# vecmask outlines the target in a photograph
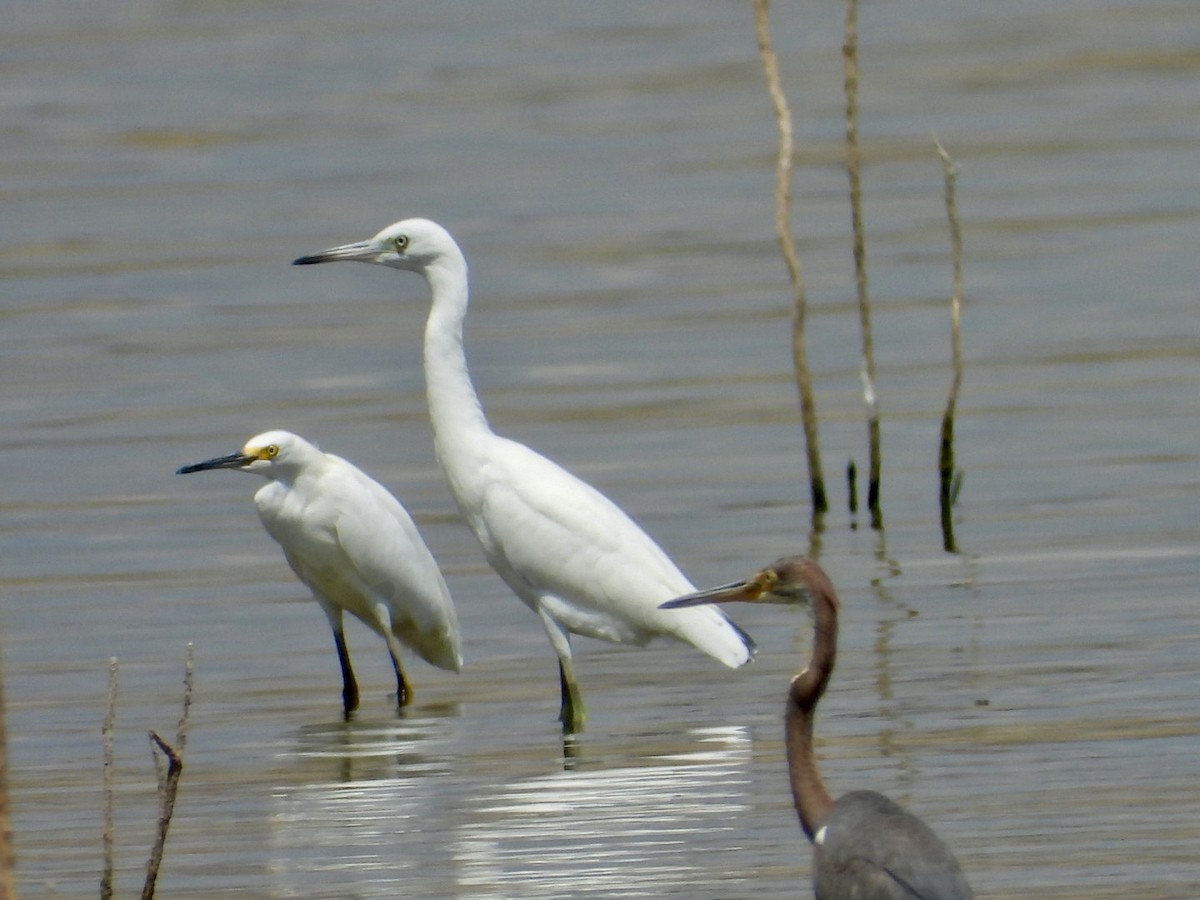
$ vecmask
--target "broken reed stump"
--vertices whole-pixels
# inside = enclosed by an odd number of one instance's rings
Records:
[[[185,750],[190,709],[192,699],[194,658],[193,645],[188,643],[185,662],[183,708],[177,728],[174,745],[170,744],[153,730],[149,734],[158,780],[159,811],[156,836],[147,865],[147,874],[141,896],[143,900],[151,900],[154,895],[157,879],[161,865],[168,831],[173,814],[180,780],[183,769],[183,755]]]
[[[114,895],[115,800],[114,787],[114,735],[119,662],[115,656],[109,662],[106,712],[102,728],[103,752],[103,828],[102,832],[103,852],[103,868],[100,893],[102,900],[110,900]]]
[[[805,436],[811,499],[814,522],[818,522],[828,506],[820,458],[817,415],[807,357],[805,330],[807,301],[805,285],[796,249],[791,223],[791,189],[794,168],[792,119],[786,96],[782,88],[777,59],[770,37],[768,18],[768,0],[754,0],[757,39],[768,88],[774,106],[779,134],[779,142],[776,171],[775,210],[775,227],[793,290],[792,343],[794,369],[800,403],[802,425]]]
[[[933,141],[943,167],[945,203],[951,240],[953,275],[950,303],[951,311],[952,379],[941,428],[938,466],[939,476],[939,498],[944,549],[948,552],[958,552],[953,529],[952,509],[961,486],[962,472],[955,469],[954,440],[954,424],[958,395],[961,387],[963,372],[961,345],[961,308],[964,290],[962,237],[956,198],[957,164],[934,135]]]
[[[158,783],[159,814],[157,819],[156,836],[147,865],[147,873],[141,896],[145,900],[153,898],[183,768],[183,760],[193,688],[193,645],[188,643],[185,660],[183,710],[178,724],[174,745],[170,744],[154,731],[149,732]],[[112,898],[114,894],[115,827],[114,822],[115,798],[114,740],[119,663],[116,657],[110,659],[106,711],[102,728],[103,746],[103,786],[104,802],[102,839],[104,859],[100,887],[101,898]],[[0,892],[0,900],[12,895]]]
[[[850,459],[847,465],[846,474],[848,494],[848,510],[853,517],[857,512],[858,508],[857,477],[857,466],[854,460]]]

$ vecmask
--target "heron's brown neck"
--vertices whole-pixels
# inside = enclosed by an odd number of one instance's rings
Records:
[[[826,788],[818,768],[813,745],[813,726],[817,704],[824,692],[833,670],[836,656],[839,602],[832,585],[822,574],[819,583],[813,584],[813,605],[815,628],[812,655],[808,666],[792,679],[786,715],[786,738],[791,784],[795,805],[803,829],[810,842],[833,807],[834,801]]]

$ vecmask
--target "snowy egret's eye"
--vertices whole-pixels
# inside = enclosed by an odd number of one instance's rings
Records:
[[[280,451],[280,447],[276,444],[273,444],[266,447],[263,453],[264,457],[269,460],[277,457]]]
[[[393,239],[393,244],[396,251],[402,254],[408,245],[409,239],[407,235],[399,235]]]

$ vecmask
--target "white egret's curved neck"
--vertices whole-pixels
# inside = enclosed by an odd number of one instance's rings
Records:
[[[428,401],[437,453],[447,471],[485,436],[492,433],[468,371],[463,342],[463,325],[469,302],[467,263],[457,247],[452,247],[426,269],[425,273],[431,289],[432,303],[425,331],[424,364]]]

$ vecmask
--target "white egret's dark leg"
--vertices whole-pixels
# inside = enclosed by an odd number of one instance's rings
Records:
[[[390,613],[385,605],[378,603],[375,610],[378,626],[387,644],[397,681],[397,707],[404,707],[413,701],[413,692],[405,676],[401,661],[401,650],[399,642],[393,633]]]
[[[359,691],[352,667],[343,629],[343,616],[341,608],[333,604],[314,592],[314,596],[326,615],[333,633],[343,680],[343,708],[345,717],[349,719],[351,714],[356,710],[359,704]]]
[[[406,678],[397,656],[392,656],[393,665],[397,681],[397,706],[402,707],[411,703],[413,699],[413,692]]]
[[[398,641],[389,630],[385,635],[397,682],[397,707],[403,707],[411,703],[413,699],[413,692],[405,676],[400,659],[400,647]]]
[[[581,691],[573,670],[569,631],[546,611],[544,607],[539,606],[538,611],[551,643],[559,658],[561,701],[559,720],[562,724],[564,733],[573,733],[583,730],[586,719],[586,713]]]
[[[343,679],[343,703],[344,713],[347,718],[356,710],[359,704],[359,692],[355,676],[352,668],[343,630],[340,623],[334,629],[334,637]]]

